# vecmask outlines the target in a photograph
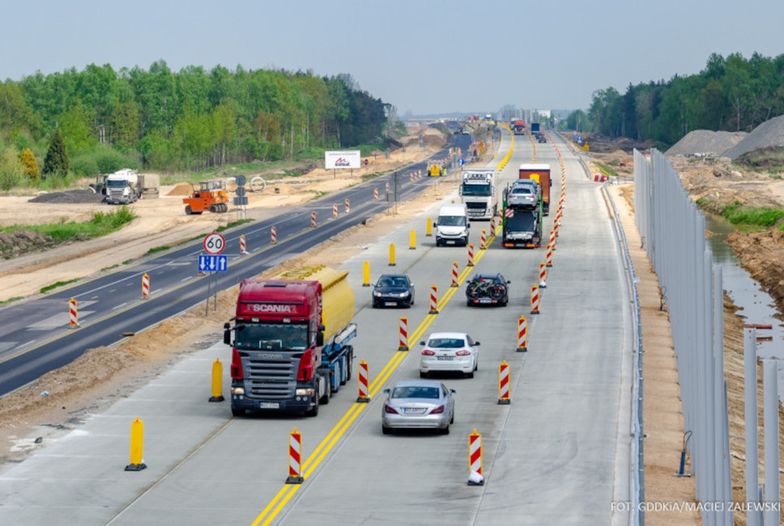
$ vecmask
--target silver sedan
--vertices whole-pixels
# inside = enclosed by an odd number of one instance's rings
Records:
[[[445,434],[449,433],[450,424],[454,422],[454,416],[455,404],[453,395],[455,391],[436,381],[422,380],[399,381],[392,389],[385,389],[386,397],[382,410],[382,433],[387,434],[394,429],[436,429]]]

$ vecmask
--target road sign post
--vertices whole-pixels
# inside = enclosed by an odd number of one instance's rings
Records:
[[[197,262],[199,273],[208,273],[206,298],[205,305],[205,316],[209,314],[210,297],[213,296],[213,309],[217,311],[217,294],[218,290],[217,273],[228,271],[228,255],[221,255],[226,246],[226,241],[224,235],[214,232],[205,236],[203,243],[203,249],[206,254],[199,254]]]

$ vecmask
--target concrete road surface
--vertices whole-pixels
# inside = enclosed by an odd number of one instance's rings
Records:
[[[629,353],[624,287],[614,239],[598,186],[588,181],[564,144],[560,146],[569,174],[568,198],[561,233],[539,316],[529,316],[529,289],[545,250],[507,250],[495,243],[480,254],[475,271],[503,273],[512,283],[508,308],[467,308],[464,287],[449,291],[451,261],[459,261],[463,280],[474,272],[465,269],[466,249],[434,246],[434,238],[424,238],[425,217],[414,218],[346,263],[358,302],[356,356],[369,362],[373,398],[370,404],[356,404],[356,375],[315,418],[272,415],[231,419],[228,403],[209,404],[209,364],[216,356],[228,363],[229,351],[222,343],[183,359],[174,368],[19,464],[0,471],[0,524],[488,524],[606,524],[624,517],[611,517],[610,502],[626,493],[628,433],[624,425],[629,407],[622,400],[629,380],[623,353]],[[397,353],[397,324],[400,315],[407,315],[413,344],[435,330],[465,331],[481,342],[479,369],[473,380],[444,375],[443,383],[457,391],[455,422],[449,435],[418,433],[381,434],[381,388],[402,379],[418,378],[418,351]],[[370,260],[373,279],[386,270],[409,273],[417,287],[417,304],[411,309],[370,309],[370,290],[361,286],[361,261]],[[485,486],[467,487],[467,436],[474,427],[483,434]],[[136,414],[145,419],[145,471],[127,474],[128,428]],[[295,425],[302,432],[305,484],[286,487],[288,434]],[[497,405],[497,366],[505,359],[512,367],[512,405]],[[503,174],[505,180],[514,179],[518,163],[531,160],[532,147],[526,138],[516,137],[514,157]],[[529,352],[515,353],[516,320],[521,313],[529,317]],[[559,186],[558,167],[552,144],[537,145],[538,161],[553,164],[555,200]],[[438,285],[442,313],[427,316],[427,292],[431,283]],[[386,267],[388,243],[398,244],[396,268]],[[405,250],[410,227],[416,227],[420,244],[416,250]],[[473,222],[471,234],[475,245],[486,222]],[[434,216],[441,203],[435,203],[428,213]]]

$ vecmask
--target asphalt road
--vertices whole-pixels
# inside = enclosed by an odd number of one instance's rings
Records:
[[[201,239],[122,270],[101,276],[94,280],[38,298],[0,308],[0,396],[72,361],[88,349],[117,342],[128,332],[137,332],[203,301],[207,292],[207,279],[197,275],[197,257],[201,252]],[[387,181],[394,196],[396,178],[399,198],[405,199],[417,194],[431,182],[427,176],[411,183],[408,172],[426,169],[426,161],[400,171],[399,175],[389,174],[290,210],[275,217],[241,226],[225,233],[229,258],[229,272],[217,273],[218,288],[224,289],[261,272],[283,259],[307,249],[387,208],[390,203],[373,200],[373,189],[378,188],[383,200]],[[81,329],[68,329],[68,298],[78,299]],[[141,275],[150,274],[152,295],[149,300],[140,300]],[[455,134],[453,143],[467,152],[470,137]],[[239,253],[239,237],[245,234],[250,255],[241,257]],[[273,225],[277,228],[278,244],[270,245],[270,229]],[[332,219],[332,203],[340,203],[339,219]],[[317,211],[318,228],[310,228],[311,211]],[[351,203],[349,214],[344,213],[343,202],[347,197]],[[449,152],[442,150],[433,157],[442,158]]]
[[[424,238],[424,217],[417,217],[346,263],[358,302],[356,356],[369,362],[372,402],[356,405],[356,375],[315,418],[265,416],[231,419],[228,404],[209,404],[209,363],[217,356],[226,362],[230,352],[222,343],[190,355],[125,399],[96,414],[25,461],[0,471],[0,523],[47,524],[440,524],[606,524],[624,519],[611,516],[610,502],[624,490],[626,469],[623,395],[628,379],[623,356],[629,351],[623,281],[610,223],[597,186],[587,181],[576,161],[562,145],[569,177],[567,206],[547,289],[543,291],[542,314],[529,318],[529,353],[514,352],[517,316],[529,313],[528,292],[544,250],[505,250],[496,243],[480,254],[475,271],[501,272],[512,281],[509,307],[478,309],[465,306],[464,287],[448,292],[450,262],[459,261],[463,280],[474,271],[465,268],[465,248],[434,246],[433,238]],[[381,389],[397,380],[418,377],[418,354],[396,352],[398,316],[408,315],[412,343],[437,330],[465,330],[481,342],[479,371],[473,379],[443,377],[447,386],[457,390],[456,417],[450,436],[413,432],[384,437],[380,429]],[[369,289],[361,287],[361,261],[370,260],[373,279],[385,270],[388,243],[406,247],[409,228],[416,227],[421,245],[415,250],[399,250],[396,271],[408,272],[418,288],[418,302],[411,310],[371,310]],[[138,414],[145,420],[145,460],[150,468],[139,473],[125,473],[129,423]],[[485,486],[467,487],[467,437],[473,427],[483,433]],[[295,425],[302,431],[305,485],[286,487],[288,433]],[[497,406],[497,365],[503,358],[512,366],[512,404]],[[502,177],[512,179],[518,163],[531,160],[531,145],[518,137],[513,158]],[[431,283],[439,285],[442,313],[430,317],[424,298]],[[538,145],[538,160],[558,166],[551,145]],[[476,243],[484,223],[474,222],[471,235]]]

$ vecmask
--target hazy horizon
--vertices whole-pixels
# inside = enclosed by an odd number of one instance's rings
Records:
[[[529,108],[587,108],[593,90],[613,86],[622,91],[629,84],[700,72],[711,53],[756,52],[770,56],[784,52],[779,35],[779,21],[784,19],[784,3],[751,0],[742,6],[728,0],[682,2],[663,0],[654,7],[641,1],[608,0],[600,4],[569,1],[558,3],[494,0],[480,6],[465,0],[397,1],[393,9],[387,4],[356,0],[333,2],[306,0],[291,5],[236,1],[218,8],[206,0],[155,2],[148,0],[119,5],[88,0],[72,3],[35,1],[5,6],[6,19],[31,22],[9,25],[0,36],[0,78],[18,80],[37,71],[48,73],[109,62],[115,68],[147,67],[162,58],[174,71],[188,65],[283,69],[329,75],[348,72],[362,88],[396,106],[399,113],[430,114],[457,112],[495,111],[506,103]],[[754,31],[740,32],[742,27],[754,27]]]

